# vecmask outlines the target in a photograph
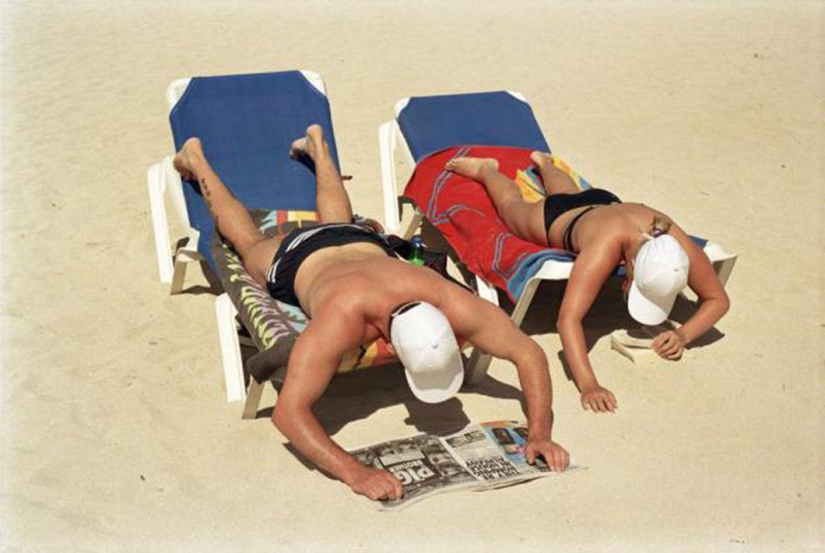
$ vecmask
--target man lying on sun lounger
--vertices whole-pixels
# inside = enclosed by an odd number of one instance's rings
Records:
[[[197,181],[219,233],[234,246],[251,276],[279,300],[301,307],[312,320],[291,351],[286,377],[271,420],[301,453],[327,472],[348,484],[354,492],[376,499],[398,499],[403,488],[391,473],[363,465],[333,442],[313,414],[312,407],[326,389],[343,356],[356,347],[384,336],[390,342],[405,367],[408,382],[416,397],[426,402],[439,402],[453,397],[462,383],[463,371],[456,335],[487,352],[515,364],[526,401],[529,432],[526,456],[531,463],[541,455],[553,471],[564,471],[570,460],[566,449],[552,441],[552,390],[545,353],[534,341],[520,331],[502,311],[433,271],[397,259],[383,236],[352,222],[351,206],[338,171],[331,157],[320,125],[309,126],[306,136],[293,143],[290,156],[308,156],[315,164],[317,192],[316,204],[321,226],[297,229],[282,239],[265,237],[256,227],[245,207],[235,198],[209,165],[200,140],[191,137],[174,158],[174,166],[184,179]]]

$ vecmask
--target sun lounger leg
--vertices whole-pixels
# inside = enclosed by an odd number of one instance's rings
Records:
[[[246,391],[242,358],[235,319],[237,312],[228,295],[224,293],[216,299],[216,311],[226,389],[227,401],[230,402],[244,399]]]
[[[187,262],[182,259],[179,251],[174,263],[174,270],[170,290],[170,294],[174,295],[179,293],[182,291],[185,278],[186,268]]]
[[[242,417],[244,419],[252,419],[256,418],[262,395],[265,383],[259,383],[253,377],[252,379],[247,394]]]
[[[406,228],[402,237],[406,240],[410,240],[414,236],[416,232],[419,228],[424,217],[424,214],[417,207],[409,224]]]
[[[479,383],[487,373],[492,360],[491,356],[483,352],[475,347],[466,366],[464,382],[468,385],[474,385]]]
[[[395,139],[394,122],[389,122],[379,127],[379,143],[384,205],[384,226],[388,233],[398,234],[400,223],[400,215],[398,207],[398,199],[396,185],[396,173],[394,161]]]
[[[515,308],[512,314],[512,319],[518,327],[520,326],[531,304],[539,285],[540,279],[534,278],[529,280],[523,291]]]
[[[172,282],[173,266],[168,225],[164,202],[164,193],[166,189],[163,177],[164,168],[161,162],[150,167],[147,174],[147,181],[155,239],[160,281],[166,283]]]
[[[720,261],[719,265],[714,267],[717,271],[717,275],[719,280],[723,287],[725,286],[728,280],[736,262],[737,258],[736,256]]]

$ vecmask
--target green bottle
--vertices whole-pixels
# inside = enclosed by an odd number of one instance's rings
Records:
[[[411,242],[412,246],[412,251],[408,259],[409,262],[415,265],[422,266],[424,265],[424,249],[422,237],[419,235],[417,235],[412,238]]]

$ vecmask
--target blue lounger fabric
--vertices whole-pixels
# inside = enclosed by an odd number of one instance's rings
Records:
[[[551,151],[529,105],[506,91],[423,97],[412,97],[398,115],[397,122],[418,167],[405,192],[405,196],[415,199],[433,225],[454,224],[458,212],[467,210],[467,206],[441,205],[438,212],[431,208],[447,178],[455,180],[455,175],[442,171],[446,159],[441,159],[445,154],[468,155],[472,147],[504,147],[512,149]],[[506,275],[502,275],[507,291],[515,301],[520,297],[528,282],[547,261],[573,262],[576,254],[548,248],[522,257],[506,269]],[[441,175],[428,185],[429,193],[417,197],[410,188],[427,168],[435,159],[434,175]],[[463,237],[473,242],[483,236],[490,229],[478,229],[475,235],[469,237],[465,228]],[[577,176],[579,187],[590,188],[590,183]],[[706,246],[707,240],[690,236],[700,247]],[[478,275],[490,281],[494,281],[489,274],[477,270]],[[625,274],[624,266],[619,266],[615,273],[621,276]],[[491,256],[498,260],[499,251],[492,251]],[[529,161],[521,170],[530,171]]]
[[[317,123],[323,127],[337,166],[338,160],[328,100],[298,71],[193,78],[169,116],[176,152],[191,137],[200,137],[209,162],[234,195],[249,209],[270,209],[315,210],[315,179],[312,170],[303,163],[290,159],[288,153],[292,141],[304,135],[308,126]],[[208,245],[214,226],[196,183],[185,183],[183,187],[191,226],[200,231],[199,250],[215,270],[215,264]]]
[[[397,120],[416,163],[430,154],[457,145],[503,146],[545,151],[551,151],[528,104],[505,91],[422,97],[412,97],[399,115]]]

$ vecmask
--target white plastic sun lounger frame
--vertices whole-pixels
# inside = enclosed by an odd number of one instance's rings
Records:
[[[409,102],[410,98],[403,98],[396,103],[394,109],[394,118],[379,127],[379,140],[385,220],[384,224],[387,232],[401,235],[408,240],[416,233],[424,218],[424,213],[412,202],[399,195],[396,170],[396,161],[400,151],[408,166],[414,168],[416,164],[409,147],[396,120]],[[512,313],[511,319],[520,326],[536,293],[540,282],[546,280],[568,280],[573,263],[551,260],[547,260],[527,283]],[[704,251],[711,261],[721,283],[725,285],[735,264],[738,255],[725,252],[719,245],[709,242],[705,246]],[[487,372],[492,358],[475,347],[466,368],[465,382],[472,385],[481,381]],[[496,287],[476,275],[475,282],[479,296],[498,306],[498,295]],[[413,216],[407,225],[402,228],[403,205],[411,205],[414,210]],[[526,99],[520,92],[508,91],[514,97],[526,103]]]
[[[203,255],[196,249],[200,233],[190,226],[188,214],[183,194],[182,181],[172,164],[173,156],[167,156],[162,161],[151,166],[148,171],[147,180],[154,231],[160,282],[170,285],[170,295],[182,292],[186,268],[189,263],[202,261]],[[227,398],[228,402],[248,399],[240,347],[243,339],[244,345],[252,345],[251,340],[238,336],[237,310],[226,292],[216,298],[215,306]],[[173,252],[168,223],[165,200],[168,195],[182,228],[188,229],[184,243]],[[177,79],[168,86],[166,93],[167,104],[170,112],[182,96],[191,79]],[[303,69],[302,74],[316,89],[326,96],[326,87],[320,75]],[[244,410],[244,418],[250,418],[250,409],[257,407],[257,400],[251,408],[251,395]],[[260,386],[254,388],[253,393],[260,400]]]

